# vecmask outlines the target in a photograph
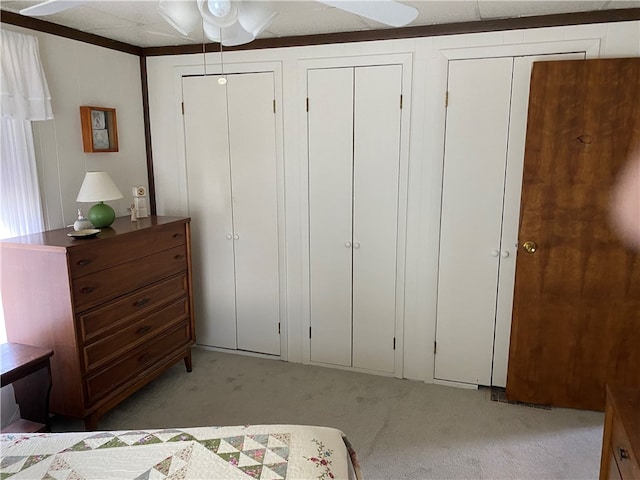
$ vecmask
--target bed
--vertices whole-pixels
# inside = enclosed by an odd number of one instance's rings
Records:
[[[175,429],[22,434],[0,434],[1,477],[13,479],[194,479],[361,479],[360,469],[354,452],[344,434],[335,428],[292,425],[250,425],[230,427],[200,427]]]

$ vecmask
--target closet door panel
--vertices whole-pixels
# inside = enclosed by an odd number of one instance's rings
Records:
[[[402,80],[402,65],[388,65],[384,66],[360,67],[355,69],[354,129],[353,224],[353,367],[390,373],[394,371],[394,344],[396,300],[396,276],[399,162],[401,115],[400,100]]]
[[[235,253],[236,295],[237,349],[280,355],[280,337],[278,331],[278,324],[280,320],[279,306],[277,182],[275,114],[273,110],[274,88],[273,74],[268,72],[228,76],[229,134],[231,172]]]
[[[347,366],[351,366],[351,343],[352,339],[351,320],[352,274],[352,212],[353,68],[332,68],[328,69],[309,70],[307,79],[309,102],[308,125],[309,178],[310,298],[310,323],[312,331],[310,342],[310,361]]]
[[[500,241],[511,93],[512,57],[453,61],[449,62],[449,104],[447,109],[441,227],[435,369],[435,378],[464,383],[490,385],[498,273],[501,246]]]
[[[225,87],[217,84],[215,77],[183,77],[184,118],[189,211],[192,221],[193,277],[198,343],[205,345],[236,349],[234,267],[234,242],[226,237],[232,233],[232,221],[230,199],[230,176]]]

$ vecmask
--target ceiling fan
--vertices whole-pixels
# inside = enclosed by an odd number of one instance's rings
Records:
[[[279,13],[272,2],[261,0],[158,0],[159,13],[170,25],[183,35],[189,35],[197,26],[202,25],[205,35],[211,40],[226,46],[234,46],[249,43],[265,30]],[[406,25],[415,19],[418,13],[416,9],[393,0],[315,0],[321,3],[394,27],[400,27]],[[89,0],[48,0],[30,7],[20,10],[20,14],[27,16],[43,16],[55,14],[87,2]]]

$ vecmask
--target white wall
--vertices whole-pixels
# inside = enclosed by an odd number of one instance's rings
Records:
[[[387,41],[234,52],[224,52],[225,71],[232,72],[234,63],[281,62],[283,75],[284,145],[286,200],[286,233],[288,356],[289,361],[301,362],[303,358],[303,317],[308,308],[302,286],[308,283],[303,277],[307,246],[301,241],[302,233],[307,227],[307,212],[301,210],[306,192],[304,138],[305,115],[303,94],[300,90],[299,61],[312,58],[348,57],[408,52],[413,54],[413,86],[412,90],[406,261],[404,344],[404,378],[433,381],[433,343],[435,336],[437,271],[444,130],[447,60],[442,50],[475,48],[479,54],[494,55],[497,48],[504,54],[518,54],[524,45],[546,44],[553,42],[565,45],[575,40],[587,40],[596,47],[592,57],[640,57],[640,22],[631,22],[536,29]],[[153,57],[148,59],[150,110],[158,214],[188,214],[182,170],[179,135],[182,125],[179,84],[174,82],[174,68],[188,66],[203,66],[203,55]],[[219,61],[219,54],[208,54],[206,59],[208,72],[214,72]]]
[[[147,185],[147,173],[139,57],[132,55],[44,33],[9,25],[2,23],[2,28],[38,37],[40,54],[51,94],[54,120],[33,123],[38,172],[44,207],[46,229],[58,228],[74,223],[77,208],[83,208],[85,215],[92,204],[80,204],[75,201],[86,171],[104,170],[109,173],[125,198],[108,202],[115,209],[118,216],[127,215],[126,209],[132,202],[131,185]],[[83,148],[79,109],[81,105],[99,106],[115,108],[118,126],[119,153],[84,153]]]

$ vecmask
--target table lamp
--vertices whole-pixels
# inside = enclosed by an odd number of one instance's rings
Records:
[[[102,202],[123,198],[123,196],[107,172],[87,172],[77,197],[77,202],[99,202],[91,207],[88,213],[88,218],[95,228],[102,228],[107,227],[112,224],[116,216],[113,208]]]

